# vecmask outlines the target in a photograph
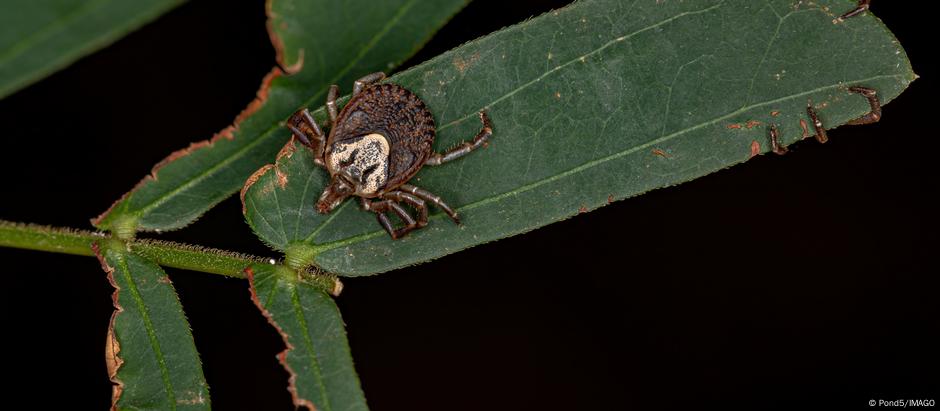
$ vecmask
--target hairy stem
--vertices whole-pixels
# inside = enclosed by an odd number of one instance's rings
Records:
[[[125,242],[128,249],[163,266],[224,275],[230,277],[245,278],[244,268],[251,264],[271,261],[259,257],[215,249],[164,241],[145,239],[137,239]],[[112,237],[106,233],[9,222],[0,219],[0,246],[87,256],[95,256],[91,246],[95,242],[108,242]]]

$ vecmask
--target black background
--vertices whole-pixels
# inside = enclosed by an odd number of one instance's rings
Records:
[[[868,399],[938,398],[940,392],[936,199],[936,71],[932,11],[912,9],[914,2],[877,1],[872,8],[896,34],[922,78],[886,109],[881,124],[832,130],[830,144],[801,141],[786,157],[765,156],[677,187],[657,191],[519,236],[481,246],[428,263],[375,277],[346,280],[340,304],[363,387],[373,410],[505,409],[640,409],[722,407],[771,408],[867,408]],[[185,5],[105,49],[0,102],[3,183],[0,219],[83,228],[170,152],[222,129],[251,99],[275,57],[264,26],[264,2],[197,0]],[[44,409],[59,403],[104,410],[111,400],[103,353],[112,291],[96,259],[1,248],[4,298],[4,399],[20,398]],[[286,379],[275,358],[283,344],[250,301],[245,281],[171,269],[170,273],[192,325],[216,409],[291,409]],[[558,6],[565,2],[476,0],[406,65],[414,65],[464,42]],[[243,224],[238,198],[231,198],[186,229],[159,237],[274,257]]]

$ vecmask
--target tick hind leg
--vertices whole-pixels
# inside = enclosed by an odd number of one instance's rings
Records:
[[[376,72],[365,76],[359,79],[354,82],[353,95],[354,96],[358,94],[367,86],[371,84],[385,79],[386,75],[382,72]]]
[[[339,89],[337,85],[331,85],[326,99],[326,105],[328,114],[330,121],[330,126],[334,125],[338,116],[338,110],[336,102],[339,93]],[[355,81],[352,95],[354,96],[358,94],[367,86],[378,81],[382,80],[387,76],[382,72],[376,72],[365,76]]]
[[[339,90],[337,85],[331,85],[329,89],[326,101],[326,105],[331,127],[334,125],[338,116],[338,112],[336,104],[336,100],[338,96],[338,92]]]
[[[373,201],[362,199],[362,205],[364,210],[375,212],[379,223],[387,232],[393,240],[401,238],[416,229],[421,228],[427,225],[427,208],[424,202],[419,198],[406,192],[398,191],[394,191],[384,195],[383,200]],[[405,225],[401,228],[396,229],[386,214],[387,211],[392,211],[400,218]],[[404,202],[415,208],[418,212],[418,216],[417,220],[410,216],[407,212],[398,202]]]
[[[454,148],[442,153],[435,153],[424,163],[427,165],[439,165],[457,159],[486,144],[492,133],[492,127],[489,119],[485,111],[481,111],[479,114],[483,127],[471,142],[464,142]]]
[[[314,162],[321,167],[325,166],[323,161],[325,144],[325,135],[312,116],[309,111],[305,108],[294,113],[288,120],[286,126],[303,144],[311,148],[314,153]]]

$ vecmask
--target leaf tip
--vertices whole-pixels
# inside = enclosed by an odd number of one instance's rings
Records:
[[[304,48],[299,48],[297,52],[297,61],[290,63],[286,63],[286,47],[277,30],[287,30],[286,22],[282,22],[275,27],[275,21],[279,16],[273,11],[272,4],[272,0],[268,0],[265,4],[265,8],[267,17],[266,26],[272,45],[275,50],[277,63],[286,73],[291,74],[297,73],[303,68],[304,62]]]

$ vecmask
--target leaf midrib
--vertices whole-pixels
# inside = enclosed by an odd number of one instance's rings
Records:
[[[844,83],[864,83],[868,81],[895,78],[904,78],[905,74],[893,74],[891,75],[881,75],[824,86],[794,94],[745,106],[732,112],[678,131],[670,134],[601,158],[589,161],[583,164],[565,171],[500,194],[482,199],[456,208],[460,212],[478,208],[541,186],[619,158],[667,141],[674,139],[686,133],[716,124],[724,120],[735,117],[760,107],[769,105],[827,90],[845,87]],[[321,244],[315,246],[317,254],[333,249],[364,241],[385,234],[382,229],[364,234]],[[430,220],[443,218],[442,212],[429,216]],[[322,225],[318,229],[322,229]]]
[[[327,411],[332,410],[331,402],[323,378],[315,347],[304,315],[304,311],[300,301],[299,291],[298,288],[302,285],[296,284],[290,284],[291,294],[291,302],[295,317],[297,318],[298,324],[301,328],[305,351],[307,351],[310,361],[323,402],[323,408]]]
[[[168,367],[159,342],[157,338],[153,323],[149,315],[149,311],[140,294],[136,284],[130,272],[125,256],[117,252],[119,265],[122,271],[122,275],[127,283],[132,296],[134,299],[142,318],[153,350],[157,358],[169,402],[173,410],[177,409],[174,389],[170,379]]]

